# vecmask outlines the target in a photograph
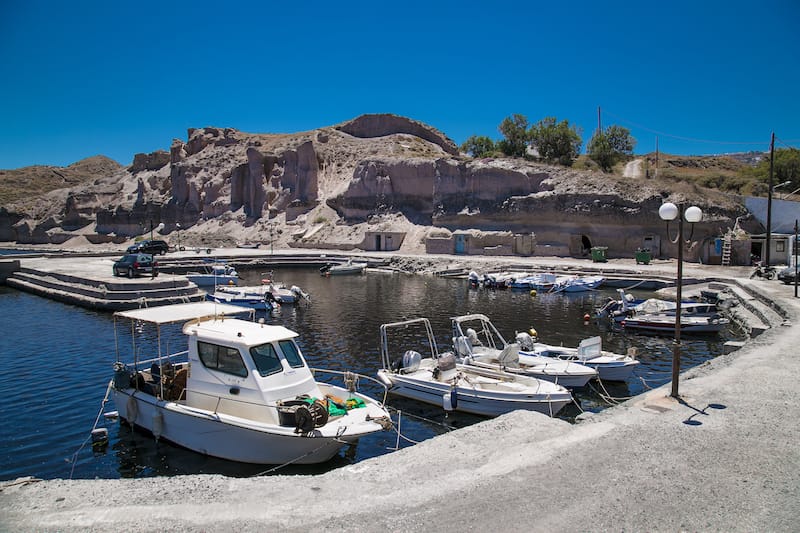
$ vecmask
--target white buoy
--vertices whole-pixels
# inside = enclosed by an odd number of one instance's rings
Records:
[[[453,409],[451,398],[451,394],[448,392],[443,395],[443,407],[445,411],[452,411]]]

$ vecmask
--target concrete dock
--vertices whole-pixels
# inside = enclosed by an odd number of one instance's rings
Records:
[[[532,413],[518,411],[440,436],[408,448],[318,476],[277,476],[242,479],[208,476],[111,480],[19,480],[0,485],[0,531],[22,531],[498,531],[797,531],[800,523],[800,401],[800,356],[800,299],[794,297],[794,288],[774,281],[748,279],[750,270],[687,265],[687,276],[726,284],[742,291],[768,325],[740,348],[681,374],[680,399],[669,398],[669,385],[653,390],[573,424]],[[667,261],[648,267],[646,274],[670,277],[676,263]],[[531,265],[575,267],[570,260],[531,258]],[[602,267],[635,272],[645,269],[620,262]]]

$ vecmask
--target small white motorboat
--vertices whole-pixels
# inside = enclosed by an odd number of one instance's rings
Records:
[[[239,277],[235,268],[226,264],[214,264],[207,267],[202,271],[196,272],[189,272],[185,275],[187,279],[200,287],[209,286],[213,287],[221,285],[232,286],[238,285],[239,281]]]
[[[656,333],[663,333],[672,334],[676,328],[676,313],[674,309],[671,313],[645,314],[638,314],[626,318],[620,322],[625,329]],[[685,333],[717,333],[729,325],[730,320],[718,314],[704,316],[687,314],[681,314],[680,321],[681,331]]]
[[[618,289],[620,300],[609,299],[603,306],[596,310],[596,316],[600,318],[609,318],[616,322],[621,322],[625,319],[639,315],[665,314],[675,316],[677,305],[675,301],[654,298],[644,299],[634,299],[630,294],[626,294],[623,289]],[[707,302],[684,300],[681,304],[681,316],[712,316],[719,315],[720,311],[716,304]]]
[[[362,274],[365,270],[367,266],[367,262],[353,262],[352,258],[343,263],[330,263],[320,268],[320,272],[323,276],[346,275],[353,275]]]
[[[115,323],[120,319],[132,321],[137,327],[127,327],[132,333],[132,351],[129,362],[123,362],[118,352],[110,387],[119,416],[130,424],[147,430],[157,438],[164,439],[199,453],[228,460],[259,464],[313,464],[329,460],[344,446],[362,437],[391,427],[389,414],[380,402],[356,390],[359,379],[372,379],[347,372],[335,372],[309,368],[295,339],[298,335],[285,327],[238,319],[231,316],[251,311],[240,307],[208,302],[197,302],[114,313]],[[162,352],[162,327],[172,323],[184,323],[182,330],[188,344],[173,352]],[[339,374],[345,386],[315,380],[320,373]],[[143,357],[141,352],[153,348],[153,353]]]
[[[561,276],[551,290],[553,292],[582,292],[594,290],[601,286],[605,279],[603,276]]]
[[[379,379],[388,387],[390,393],[452,410],[485,416],[495,416],[519,409],[535,411],[552,416],[574,400],[569,391],[561,385],[528,376],[456,363],[456,356],[451,351],[439,354],[429,321],[425,317],[380,326],[382,367],[378,372]],[[407,350],[400,355],[389,354],[396,346],[389,347],[389,330],[408,328],[422,329],[423,340],[417,339],[430,353],[424,359],[419,351]],[[410,341],[404,332],[403,341]]]
[[[624,355],[602,350],[602,339],[598,336],[582,340],[577,348],[572,348],[550,345],[538,342],[533,342],[528,345],[521,345],[520,352],[520,360],[525,355],[534,355],[552,358],[565,361],[572,361],[593,368],[598,372],[598,376],[601,380],[616,381],[623,381],[630,377],[634,369],[641,363],[633,357],[635,352]]]
[[[259,311],[270,312],[274,309],[275,301],[271,297],[264,294],[256,294],[247,292],[244,287],[230,287],[220,286],[214,291],[206,294],[206,300],[218,303],[222,303],[250,308]]]
[[[262,285],[241,286],[227,286],[221,285],[216,288],[216,292],[221,293],[243,294],[250,297],[262,298],[267,301],[279,304],[295,304],[302,300],[309,302],[311,298],[309,294],[303,291],[297,286],[286,288],[284,284],[278,282],[274,282],[266,278],[262,280]]]
[[[592,379],[597,377],[597,370],[575,362],[558,360],[552,358],[528,354],[520,355],[520,344],[514,343],[508,344],[486,315],[480,314],[471,314],[451,318],[454,351],[465,363],[480,367],[527,375],[553,382],[568,388],[583,387]],[[526,334],[518,334],[517,341],[524,340],[521,336]]]

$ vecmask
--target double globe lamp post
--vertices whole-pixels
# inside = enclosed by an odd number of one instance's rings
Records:
[[[667,222],[667,236],[672,243],[678,245],[677,262],[676,293],[675,331],[674,338],[672,368],[672,384],[671,397],[679,400],[679,382],[681,347],[681,310],[683,266],[683,255],[684,245],[690,243],[693,232],[694,225],[702,219],[702,210],[695,206],[686,207],[682,204],[676,205],[667,201],[659,209],[659,217]],[[678,235],[673,239],[670,234],[669,229],[669,222],[678,218]],[[684,219],[691,224],[691,231],[688,239],[684,240]]]

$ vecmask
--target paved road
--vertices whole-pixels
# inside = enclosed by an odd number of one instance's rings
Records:
[[[319,476],[234,479],[217,476],[190,476],[164,479],[50,481],[6,486],[0,493],[0,529],[13,531],[649,531],[800,531],[800,424],[799,392],[800,300],[793,298],[793,289],[775,282],[740,280],[770,298],[785,311],[788,320],[747,343],[744,348],[681,374],[681,402],[668,398],[669,387],[657,389],[573,425],[534,413],[516,412],[441,436],[406,449]],[[716,276],[713,268],[697,269]]]

